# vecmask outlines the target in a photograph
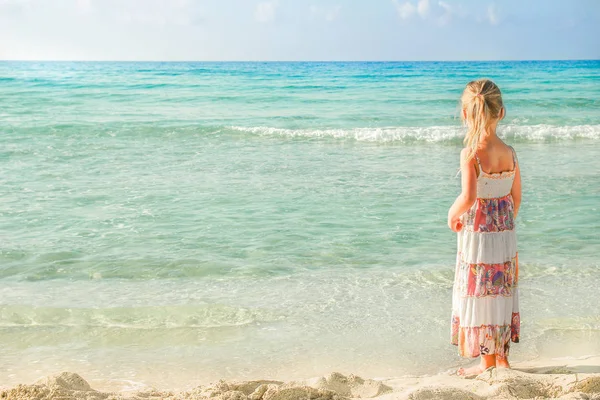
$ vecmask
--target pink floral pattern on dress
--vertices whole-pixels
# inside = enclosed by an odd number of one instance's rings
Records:
[[[463,295],[468,296],[480,297],[489,296],[512,296],[513,289],[517,284],[517,277],[516,258],[505,263],[493,264],[478,263],[476,264],[465,264],[460,267],[469,269],[466,272],[467,278],[462,290]]]
[[[458,316],[453,314],[451,324],[451,344],[456,345],[458,345],[458,340],[460,325],[460,320]]]
[[[459,327],[457,345],[460,356],[473,358],[482,355],[486,355],[495,354],[500,357],[506,357],[509,355],[511,332],[511,326],[485,325],[475,327]]]
[[[503,197],[486,199],[484,198],[478,198],[475,204],[473,230],[479,232],[497,232],[514,229],[514,203],[510,194]]]
[[[517,313],[512,313],[511,326],[511,341],[515,343],[518,343],[520,338],[520,315],[517,311]]]

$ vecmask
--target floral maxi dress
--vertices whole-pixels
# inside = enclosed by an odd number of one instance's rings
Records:
[[[475,156],[480,171],[477,180],[477,199],[471,208],[461,217],[463,228],[458,234],[458,246],[452,302],[451,343],[458,346],[459,354],[464,357],[475,357],[494,354],[503,358],[509,355],[510,341],[519,342],[520,320],[518,294],[518,264],[514,212],[514,204],[511,194],[512,185],[515,176],[516,158],[513,148],[513,171],[489,174],[482,170],[478,157]]]

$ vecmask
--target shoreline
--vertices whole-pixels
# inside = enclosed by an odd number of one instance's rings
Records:
[[[223,380],[199,385],[189,390],[179,392],[149,388],[136,391],[101,392],[94,389],[87,380],[94,377],[82,377],[72,372],[64,372],[44,377],[33,383],[18,384],[12,387],[0,386],[0,398],[17,400],[59,398],[64,400],[77,399],[95,400],[104,399],[166,399],[263,400],[319,399],[330,400],[375,398],[381,400],[394,400],[409,399],[414,400],[437,399],[443,400],[474,399],[487,399],[496,400],[529,398],[544,399],[548,398],[600,400],[600,355],[575,358],[561,358],[515,362],[512,369],[492,368],[477,376],[465,378],[456,376],[449,371],[435,375],[408,376],[368,379],[351,374],[346,375],[336,372],[323,376],[286,382],[266,379],[241,381]]]

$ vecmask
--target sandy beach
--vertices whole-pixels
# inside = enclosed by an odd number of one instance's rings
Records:
[[[600,0],[545,1],[409,0],[363,1],[211,0],[0,0],[0,400],[212,399],[217,400],[327,400],[600,399],[600,320],[598,286],[600,271],[600,112]],[[508,357],[511,368],[489,368],[477,376],[459,377],[455,371],[472,365]]]
[[[333,372],[327,376],[315,377],[303,380],[285,382],[272,380],[227,381],[223,380],[199,385],[191,390],[178,392],[158,390],[149,388],[139,391],[125,391],[103,392],[95,390],[84,377],[72,372],[63,372],[42,378],[35,382],[0,388],[0,398],[17,400],[34,399],[85,399],[89,400],[128,399],[196,399],[235,400],[350,399],[373,398],[384,400],[396,400],[407,399],[414,400],[437,399],[443,400],[484,399],[569,399],[591,400],[600,399],[600,355],[573,359],[551,359],[515,363],[512,369],[491,368],[478,376],[464,378],[453,375],[451,371],[438,375],[408,376],[371,379]]]

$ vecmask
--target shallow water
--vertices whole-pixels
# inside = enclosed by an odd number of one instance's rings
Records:
[[[456,240],[446,226],[446,211],[459,191],[458,160],[462,130],[456,116],[457,101],[466,80],[483,75],[493,78],[502,89],[509,114],[499,132],[518,151],[523,181],[523,204],[517,221],[521,278],[522,341],[511,349],[513,360],[600,354],[600,318],[595,280],[599,272],[600,124],[600,62],[407,63],[0,63],[2,106],[0,113],[2,212],[0,225],[0,386],[29,381],[63,369],[78,372],[96,386],[153,384],[158,387],[180,388],[220,378],[302,378],[337,371],[375,377],[439,372],[461,363],[449,341],[450,303]]]

